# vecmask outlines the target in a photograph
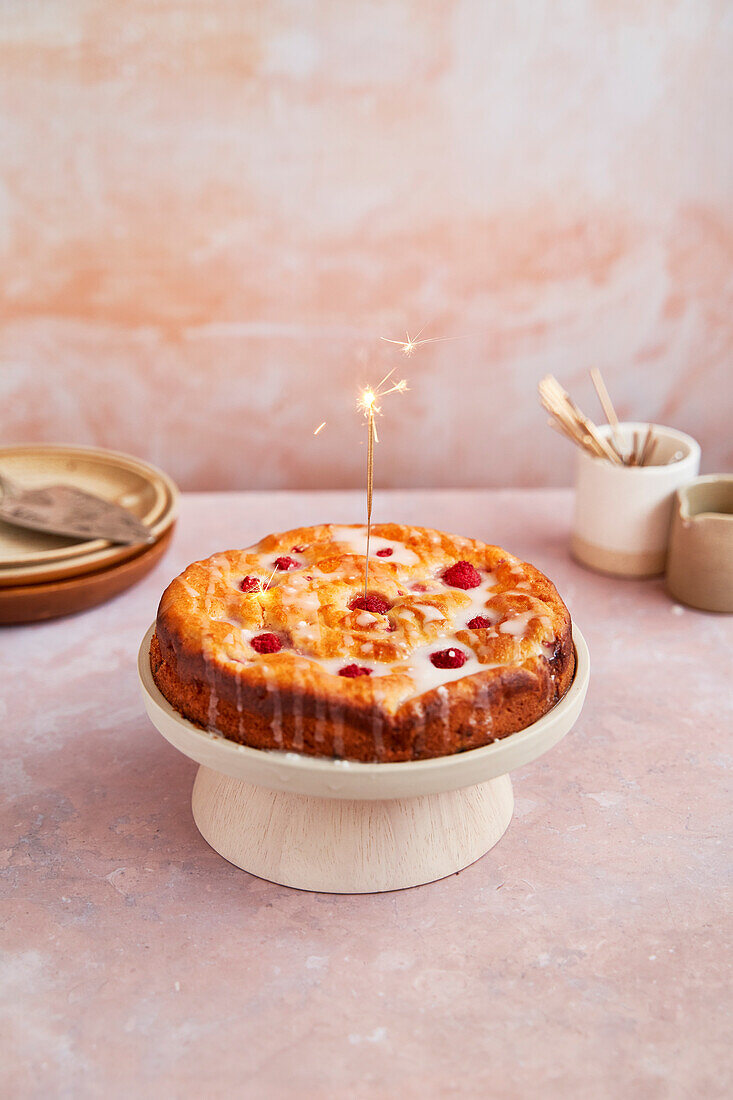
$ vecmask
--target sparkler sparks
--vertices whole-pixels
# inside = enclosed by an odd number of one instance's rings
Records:
[[[385,397],[395,392],[402,393],[406,392],[408,388],[406,378],[387,386],[395,372],[396,368],[392,368],[376,387],[367,387],[361,391],[356,407],[363,412],[370,425],[370,433],[373,437],[373,442],[379,442],[376,427],[375,419],[381,412],[381,405],[377,403]]]
[[[411,357],[417,348],[426,344],[464,338],[462,337],[439,337],[419,339],[426,326],[423,326],[415,337],[411,338],[408,331],[404,341],[400,340],[396,340],[384,337],[380,337],[381,340],[399,346],[403,353],[407,357]]]
[[[314,430],[313,435],[316,436],[325,428],[326,424],[325,420]]]
[[[272,572],[267,582],[260,590],[264,592],[268,591],[277,571],[277,566]]]
[[[258,597],[268,591],[278,570],[277,565],[266,582],[261,578],[256,578],[256,586],[251,588],[249,586],[243,590],[243,595],[251,597]],[[244,581],[249,582],[255,578],[250,577],[246,577]]]

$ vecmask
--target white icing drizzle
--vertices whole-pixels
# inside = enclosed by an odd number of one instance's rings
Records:
[[[477,717],[479,717],[484,727],[493,725],[493,716],[490,709],[490,696],[491,688],[489,683],[485,681],[478,689],[473,711],[472,714],[472,724],[475,727]]]
[[[388,562],[397,563],[409,566],[419,564],[420,560],[417,554],[401,542],[380,537],[372,534],[369,546],[369,556],[370,562],[374,558]],[[348,527],[330,526],[331,537],[336,541],[346,546],[356,555],[366,557],[367,547],[367,527],[350,528]],[[392,554],[387,557],[379,558],[378,551],[391,548]]]
[[[219,701],[216,686],[216,667],[213,659],[214,649],[212,603],[215,593],[217,581],[221,582],[223,574],[222,559],[228,564],[225,555],[215,555],[210,560],[211,566],[207,588],[204,595],[206,615],[208,630],[204,640],[204,660],[209,697],[207,713],[207,728],[210,732],[216,730],[216,721]]]
[[[487,609],[486,604],[497,584],[497,579],[493,573],[483,574],[481,586],[468,590],[462,590],[462,594],[468,597],[469,602],[461,607],[456,613],[456,621],[455,625],[458,630],[466,628],[468,622],[475,617],[482,615],[494,623],[500,616],[492,609]]]
[[[238,715],[238,720],[237,727],[239,736],[242,737],[243,727],[243,715],[242,692],[242,687],[241,676],[237,675],[235,670],[235,698]]]
[[[441,610],[433,605],[420,603],[415,603],[413,606],[414,611],[419,611],[422,617],[422,621],[425,623],[433,621],[445,620],[445,615]]]
[[[344,745],[343,732],[344,728],[343,709],[340,703],[329,699],[327,707],[329,718],[329,722],[331,726],[333,735],[333,748],[335,756],[343,756],[344,752]]]
[[[301,667],[299,661],[293,670],[294,690],[291,694],[293,723],[294,725],[293,748],[296,751],[300,751],[303,747],[304,742],[303,707],[303,699],[302,690],[304,686],[304,678],[301,672]]]
[[[400,665],[409,675],[415,690],[407,693],[401,702],[423,694],[445,684],[494,667],[499,667],[499,664],[482,664],[471,650],[453,641],[444,647],[441,643],[449,639],[441,639],[439,643],[433,642],[416,647],[405,662]],[[429,656],[442,648],[459,649],[467,658],[466,662],[459,668],[450,669],[438,668],[432,664]]]
[[[267,693],[272,702],[272,728],[274,740],[280,748],[283,744],[282,717],[282,702],[279,689],[277,682],[271,675],[271,670],[267,661],[263,660],[259,665],[263,672]]]
[[[377,705],[372,708],[372,734],[374,742],[375,752],[375,758],[379,759],[384,751],[383,726],[383,717],[381,705]],[[379,704],[383,701],[377,684],[375,686],[374,694],[375,696],[375,703]]]
[[[312,587],[312,581],[307,577],[314,577],[313,573],[300,571],[292,573],[287,582],[283,581],[278,587],[280,600],[285,611],[296,613],[307,619],[311,618],[312,614],[317,614],[320,607],[320,599],[317,589]]]
[[[442,723],[443,735],[443,743],[446,748],[449,744],[450,732],[450,696],[445,684],[441,684],[435,691],[440,701],[440,711]]]
[[[197,603],[199,599],[199,592],[191,586],[189,582],[185,578],[185,576],[181,576],[180,581],[184,589],[193,602]]]
[[[291,569],[281,570],[276,567],[275,563],[277,558],[282,557],[286,557],[297,562],[300,567],[306,566],[306,562],[303,555],[289,551],[271,551],[267,553],[260,552],[255,555],[265,576],[266,581],[273,577],[268,587],[274,586],[278,579],[296,573],[295,566]]]
[[[545,615],[538,616],[537,611],[531,610],[516,614],[502,622],[497,629],[499,633],[507,634],[517,638],[523,637],[526,632],[530,622],[534,619],[539,618],[542,625],[543,629],[551,629],[551,619]]]
[[[342,656],[330,658],[323,658],[304,653],[303,658],[319,666],[323,671],[332,675],[338,675],[340,670],[347,666],[355,663],[363,667],[367,667],[372,671],[372,677],[390,675],[394,673],[397,662],[382,662],[374,660],[366,661],[360,660],[349,654]]]
[[[316,743],[322,742],[325,725],[326,711],[326,706],[324,698],[316,692],[315,701],[315,737]]]
[[[366,611],[361,611],[356,618],[356,624],[361,627],[370,627],[375,625],[381,621],[383,621],[383,617]]]

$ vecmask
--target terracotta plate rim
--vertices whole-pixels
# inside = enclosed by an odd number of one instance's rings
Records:
[[[169,547],[176,526],[172,525],[155,543],[147,546],[134,557],[124,562],[77,577],[34,585],[0,589],[0,624],[7,626],[48,620],[84,611],[118,595],[134,584],[156,565]]]

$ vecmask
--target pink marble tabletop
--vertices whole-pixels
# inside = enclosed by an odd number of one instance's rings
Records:
[[[192,823],[189,801],[195,766],[165,743],[145,717],[134,667],[137,649],[166,582],[188,562],[223,548],[251,543],[269,531],[318,521],[361,522],[363,497],[357,493],[244,493],[187,495],[173,546],[148,579],[103,607],[65,620],[1,631],[3,681],[2,934],[1,1092],[12,1097],[241,1096],[271,1098],[575,1097],[712,1098],[732,1095],[729,956],[724,951],[732,926],[726,900],[731,801],[726,786],[731,731],[730,664],[733,619],[682,609],[665,595],[661,581],[612,581],[582,570],[566,554],[571,501],[568,491],[391,492],[376,497],[377,517],[439,527],[502,543],[553,577],[589,643],[593,668],[587,704],[576,727],[556,749],[514,775],[516,812],[505,838],[484,858],[456,876],[414,890],[371,896],[316,895],[278,887],[235,869],[206,846]]]

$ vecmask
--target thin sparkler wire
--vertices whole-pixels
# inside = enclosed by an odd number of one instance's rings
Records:
[[[364,592],[364,596],[366,601],[368,590],[369,556],[371,532],[372,502],[373,488],[373,454],[374,432],[374,414],[371,405],[368,411],[368,435],[367,458],[367,535]]]

